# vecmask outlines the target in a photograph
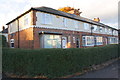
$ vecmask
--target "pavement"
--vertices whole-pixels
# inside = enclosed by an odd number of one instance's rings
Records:
[[[116,61],[109,65],[101,69],[96,71],[92,71],[84,74],[83,75],[74,77],[75,78],[120,78],[120,60]]]

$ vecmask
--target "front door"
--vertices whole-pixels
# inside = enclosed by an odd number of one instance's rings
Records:
[[[62,48],[67,48],[67,37],[62,37]]]
[[[80,41],[78,37],[76,37],[76,48],[79,48],[80,46]]]
[[[107,38],[105,38],[105,39],[105,43],[107,46],[108,42]]]

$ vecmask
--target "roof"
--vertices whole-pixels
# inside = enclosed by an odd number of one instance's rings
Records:
[[[80,21],[89,23],[93,24],[104,27],[106,26],[107,27],[117,30],[117,29],[111,27],[102,23],[91,20],[80,16],[74,15],[76,14],[71,14],[60,11],[56,10],[52,8],[46,7],[42,6],[44,7],[35,7],[30,9],[16,18],[6,24],[7,25],[16,20],[25,14],[31,11],[32,10],[40,11],[43,12],[52,14],[65,17],[69,18]]]
[[[8,28],[7,28],[3,30],[2,29],[1,33],[8,33]]]

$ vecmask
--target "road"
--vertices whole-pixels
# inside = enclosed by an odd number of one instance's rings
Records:
[[[116,61],[113,63],[107,66],[102,69],[96,71],[92,71],[87,73],[80,76],[73,77],[75,78],[120,78],[120,60],[119,60],[117,61]]]

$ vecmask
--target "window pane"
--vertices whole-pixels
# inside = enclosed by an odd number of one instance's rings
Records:
[[[84,23],[84,29],[89,30],[90,27],[88,23]]]
[[[44,40],[44,48],[61,48],[61,36],[57,35],[45,35]]]

